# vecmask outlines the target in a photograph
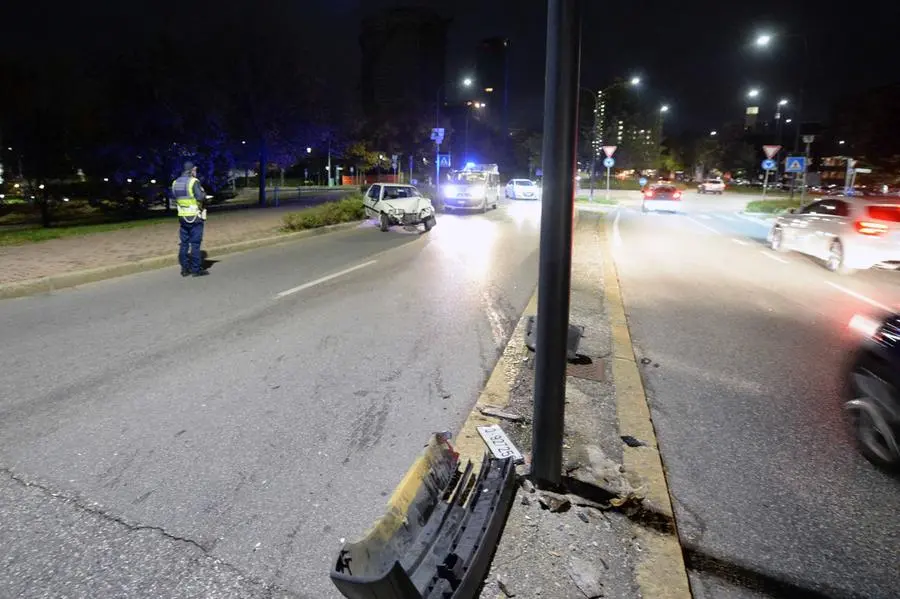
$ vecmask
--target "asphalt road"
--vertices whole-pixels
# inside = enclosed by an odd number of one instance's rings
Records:
[[[868,272],[852,277],[835,276],[811,259],[795,254],[774,254],[764,246],[767,225],[737,213],[729,198],[688,193],[684,203],[687,214],[640,214],[634,201],[619,210],[612,238],[634,341],[640,355],[648,361],[644,373],[684,545],[692,568],[692,585],[697,598],[792,597],[897,597],[900,582],[897,549],[900,544],[900,483],[859,457],[841,419],[839,397],[840,373],[855,342],[846,325],[854,313],[873,314],[900,303],[900,272]]]
[[[321,599],[338,596],[327,576],[342,539],[360,536],[380,514],[390,493],[434,430],[459,430],[536,285],[539,204],[506,204],[486,215],[439,215],[437,227],[427,235],[395,229],[385,235],[372,226],[229,256],[211,267],[210,277],[181,279],[176,268],[120,278],[47,295],[0,302],[0,372],[0,597],[305,597]]]

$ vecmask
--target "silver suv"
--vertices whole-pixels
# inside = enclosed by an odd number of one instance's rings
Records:
[[[796,251],[822,259],[829,270],[848,275],[858,269],[866,269],[876,266],[900,267],[900,198],[874,198],[841,196],[821,199],[777,217],[767,238],[772,249],[779,252]]]

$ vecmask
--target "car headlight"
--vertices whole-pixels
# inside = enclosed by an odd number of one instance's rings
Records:
[[[444,190],[445,196],[450,197],[455,197],[457,194],[457,190],[456,186],[452,185],[445,185]]]
[[[396,216],[401,216],[403,215],[405,211],[401,208],[391,208],[390,210],[391,214],[398,215]]]

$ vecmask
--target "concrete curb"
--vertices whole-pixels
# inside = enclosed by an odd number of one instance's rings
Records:
[[[667,520],[672,523],[673,532],[665,533],[635,524],[635,534],[643,550],[641,559],[635,566],[636,579],[643,599],[690,599],[692,595],[679,537],[670,493],[647,398],[629,329],[611,241],[608,229],[611,225],[608,219],[605,226],[600,228],[601,242],[605,250],[603,272],[604,290],[613,345],[612,377],[615,388],[616,407],[620,436],[629,435],[645,441],[647,445],[638,447],[623,446],[623,462],[626,470],[638,474],[646,483],[644,487],[646,500]]]
[[[511,384],[516,380],[518,372],[522,368],[523,360],[530,352],[525,345],[525,336],[526,324],[529,316],[537,313],[537,289],[535,289],[516,326],[477,400],[458,434],[451,441],[460,456],[461,464],[470,459],[476,472],[480,469],[482,457],[487,449],[477,430],[478,426],[503,423],[500,419],[482,414],[478,408],[488,405],[504,409],[510,404]]]
[[[7,299],[45,293],[108,279],[174,266],[178,264],[177,255],[162,255],[98,268],[76,271],[0,285],[0,299]],[[211,247],[205,250],[208,258],[212,258],[229,254],[301,240],[307,238],[351,229],[359,226],[363,221],[354,221],[291,233],[254,239]]]

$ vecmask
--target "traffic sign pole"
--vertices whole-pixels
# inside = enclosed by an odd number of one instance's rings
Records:
[[[763,191],[762,195],[762,199],[765,200],[766,199],[767,187],[769,178],[770,170],[766,169],[768,170],[765,170],[764,181]]]
[[[610,179],[611,167],[607,167],[606,180],[607,178],[606,185],[606,198],[608,204],[610,200]]]

